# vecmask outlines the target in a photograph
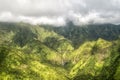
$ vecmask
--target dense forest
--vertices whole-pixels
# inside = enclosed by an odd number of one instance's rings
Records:
[[[21,23],[14,23],[0,22],[0,80],[120,80],[120,37],[119,39],[120,33],[120,25],[106,24],[99,24],[83,25],[79,26],[75,25],[71,22],[68,22],[65,26],[61,26],[57,27],[50,25],[32,25],[25,23],[19,22]]]

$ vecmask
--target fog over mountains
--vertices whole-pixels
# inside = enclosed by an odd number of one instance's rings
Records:
[[[13,1],[5,0],[0,0],[0,21],[18,22],[23,21],[23,22],[27,22],[33,24],[47,24],[58,25],[62,25],[66,24],[66,21],[69,20],[73,21],[74,23],[78,25],[82,24],[95,23],[108,23],[119,24],[120,22],[120,1],[118,0],[11,0]]]

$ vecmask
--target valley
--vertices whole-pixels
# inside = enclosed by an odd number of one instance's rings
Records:
[[[0,80],[120,80],[120,37],[120,25],[108,24],[101,24],[85,25],[77,26],[70,22],[66,24],[68,25],[56,27],[51,25],[33,25],[25,23],[14,23],[0,22]]]

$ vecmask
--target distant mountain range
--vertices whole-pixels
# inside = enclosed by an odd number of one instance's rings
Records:
[[[14,23],[0,22],[0,80],[120,80],[120,39],[119,41],[120,33],[120,25],[106,24],[97,24],[85,25],[77,26],[72,23],[73,22],[69,22],[64,26],[60,26],[58,27],[50,25],[32,25],[25,23]]]
[[[48,25],[42,25],[43,27],[44,28],[49,30],[50,31],[54,30],[57,34],[59,34],[63,36],[69,40],[72,41],[72,42],[75,47],[79,47],[80,45],[81,44],[86,41],[98,40],[96,39],[100,38],[111,41],[111,40],[115,40],[119,38],[120,32],[120,25],[108,24],[97,24],[83,25],[79,25],[81,26],[74,25],[71,21],[69,22],[68,22],[66,26],[61,26],[57,27]]]

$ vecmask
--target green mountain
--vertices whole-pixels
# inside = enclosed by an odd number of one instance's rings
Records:
[[[0,80],[120,80],[120,44],[119,36],[120,34],[120,25],[105,24],[85,25],[79,26],[75,26],[73,23],[69,22],[66,26],[56,27],[49,25],[32,25],[25,23],[12,23],[0,22]]]
[[[91,41],[96,40],[100,38],[104,39],[109,41],[118,39],[120,34],[120,25],[108,24],[96,24],[84,25],[78,26],[74,25],[70,20],[67,24],[68,25],[58,27],[52,26],[48,25],[50,26],[43,25],[45,29],[48,29],[49,31],[53,30],[57,33],[63,36],[71,41],[72,41],[74,47],[78,48],[81,44],[87,41]]]

